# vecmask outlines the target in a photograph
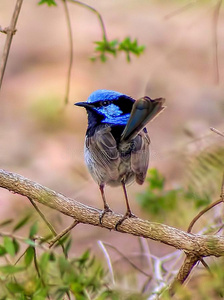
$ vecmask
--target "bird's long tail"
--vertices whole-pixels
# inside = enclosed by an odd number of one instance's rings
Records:
[[[145,96],[135,101],[135,102],[132,109],[130,117],[127,124],[124,129],[121,136],[121,142],[122,140],[126,141],[131,139],[135,137],[141,129],[143,129],[148,122],[152,120],[161,112],[166,108],[163,105],[165,101],[165,99],[164,98],[150,99],[149,97]]]

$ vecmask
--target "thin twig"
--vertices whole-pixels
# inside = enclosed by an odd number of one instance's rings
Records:
[[[223,172],[223,177],[221,187],[221,192],[220,197],[224,202],[224,174]]]
[[[95,8],[87,4],[80,1],[74,0],[67,0],[69,1],[76,4],[80,5],[87,8],[97,15],[97,16],[99,20],[102,31],[103,36],[103,40],[108,41],[105,27],[102,16],[101,15]]]
[[[57,233],[51,224],[45,217],[44,215],[38,207],[36,203],[30,198],[28,198],[31,203],[42,219],[55,237],[55,240],[58,235]],[[62,244],[61,243],[62,250],[65,256],[66,258],[67,256],[67,255],[65,251],[64,245]]]
[[[52,248],[57,241],[58,241],[69,232],[79,223],[77,220],[74,220],[74,222],[61,232],[52,239],[49,243],[49,248]],[[63,244],[62,245],[63,247]]]
[[[34,265],[38,276],[44,288],[45,286],[46,288],[46,285],[44,281],[43,276],[41,276],[40,270],[38,264],[37,258],[36,249],[37,248],[33,247],[34,255]],[[49,295],[47,293],[47,298],[50,299]]]
[[[196,215],[190,223],[190,225],[188,227],[187,232],[190,233],[191,233],[192,228],[198,219],[204,214],[212,208],[217,205],[223,202],[223,200],[222,199],[218,199],[218,200],[212,203],[205,208]]]
[[[211,127],[210,130],[214,132],[223,137],[224,137],[224,133],[223,133],[216,129]]]
[[[71,75],[73,60],[73,45],[72,30],[71,21],[67,4],[67,0],[62,0],[64,8],[66,19],[68,29],[69,41],[69,59],[67,75],[67,79],[65,95],[65,105],[68,104],[69,94],[70,89]]]
[[[57,233],[53,227],[50,223],[45,217],[44,215],[38,207],[36,203],[30,198],[28,198],[32,205],[38,213],[47,226],[50,230],[54,236],[57,236]]]
[[[166,15],[165,15],[164,19],[168,19],[167,20],[172,18],[181,13],[184,12],[197,2],[198,1],[194,0],[190,2],[175,10],[171,12]]]
[[[126,256],[119,250],[115,247],[108,243],[104,243],[104,245],[105,245],[116,251],[121,257],[125,260],[135,269],[144,275],[150,278],[151,278],[151,275],[145,272],[140,268],[136,265]]]
[[[98,241],[98,243],[103,252],[106,259],[109,271],[111,275],[111,279],[113,286],[115,283],[114,274],[112,265],[110,257],[106,248],[103,242],[102,241]]]
[[[203,258],[200,258],[200,261],[202,264],[210,274],[211,275],[213,275],[209,267],[206,262],[205,262]]]
[[[7,62],[8,57],[13,36],[15,33],[17,20],[19,15],[23,0],[17,0],[13,14],[10,25],[10,27],[6,29],[7,35],[6,40],[2,56],[0,68],[0,90],[1,88],[3,79]]]
[[[222,2],[222,0],[218,0],[215,6],[214,15],[213,13],[212,31],[213,48],[214,50],[213,49],[214,71],[214,82],[217,84],[219,84],[219,69],[218,50],[218,35],[217,31],[219,18],[220,10]]]

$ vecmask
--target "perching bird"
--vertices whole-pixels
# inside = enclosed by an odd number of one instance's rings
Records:
[[[90,95],[86,102],[75,103],[75,105],[83,107],[86,109],[88,116],[88,126],[85,141],[85,161],[90,173],[95,181],[98,183],[104,204],[104,210],[100,217],[100,222],[102,222],[102,218],[104,214],[111,211],[105,197],[104,190],[105,185],[115,186],[122,185],[125,197],[127,209],[126,213],[122,219],[116,224],[116,229],[127,217],[133,217],[129,204],[125,185],[135,180],[138,184],[143,184],[147,172],[149,160],[149,147],[150,141],[145,125],[164,109],[163,103],[166,99],[160,98],[153,100],[146,96],[136,100],[124,94],[115,91],[107,90],[97,90]]]

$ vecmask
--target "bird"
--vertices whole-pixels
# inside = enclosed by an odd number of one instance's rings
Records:
[[[100,224],[102,224],[103,216],[107,213],[112,212],[106,200],[104,189],[105,185],[114,186],[122,186],[126,203],[126,213],[117,223],[115,228],[122,224],[125,219],[132,217],[136,217],[132,212],[129,204],[126,186],[135,181],[140,185],[144,182],[147,172],[149,161],[149,150],[150,140],[145,125],[159,114],[165,108],[163,105],[166,99],[162,98],[151,99],[148,95],[137,100],[125,94],[112,90],[100,89],[91,93],[87,100],[88,101],[75,103],[75,105],[86,109],[88,120],[88,124],[85,138],[84,153],[85,162],[90,173],[96,183],[98,184],[104,205],[104,209],[100,215]]]

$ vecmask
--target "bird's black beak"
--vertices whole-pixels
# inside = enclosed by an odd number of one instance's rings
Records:
[[[75,103],[74,105],[83,107],[87,109],[87,108],[91,108],[92,106],[92,104],[85,102],[77,102],[79,103]]]

